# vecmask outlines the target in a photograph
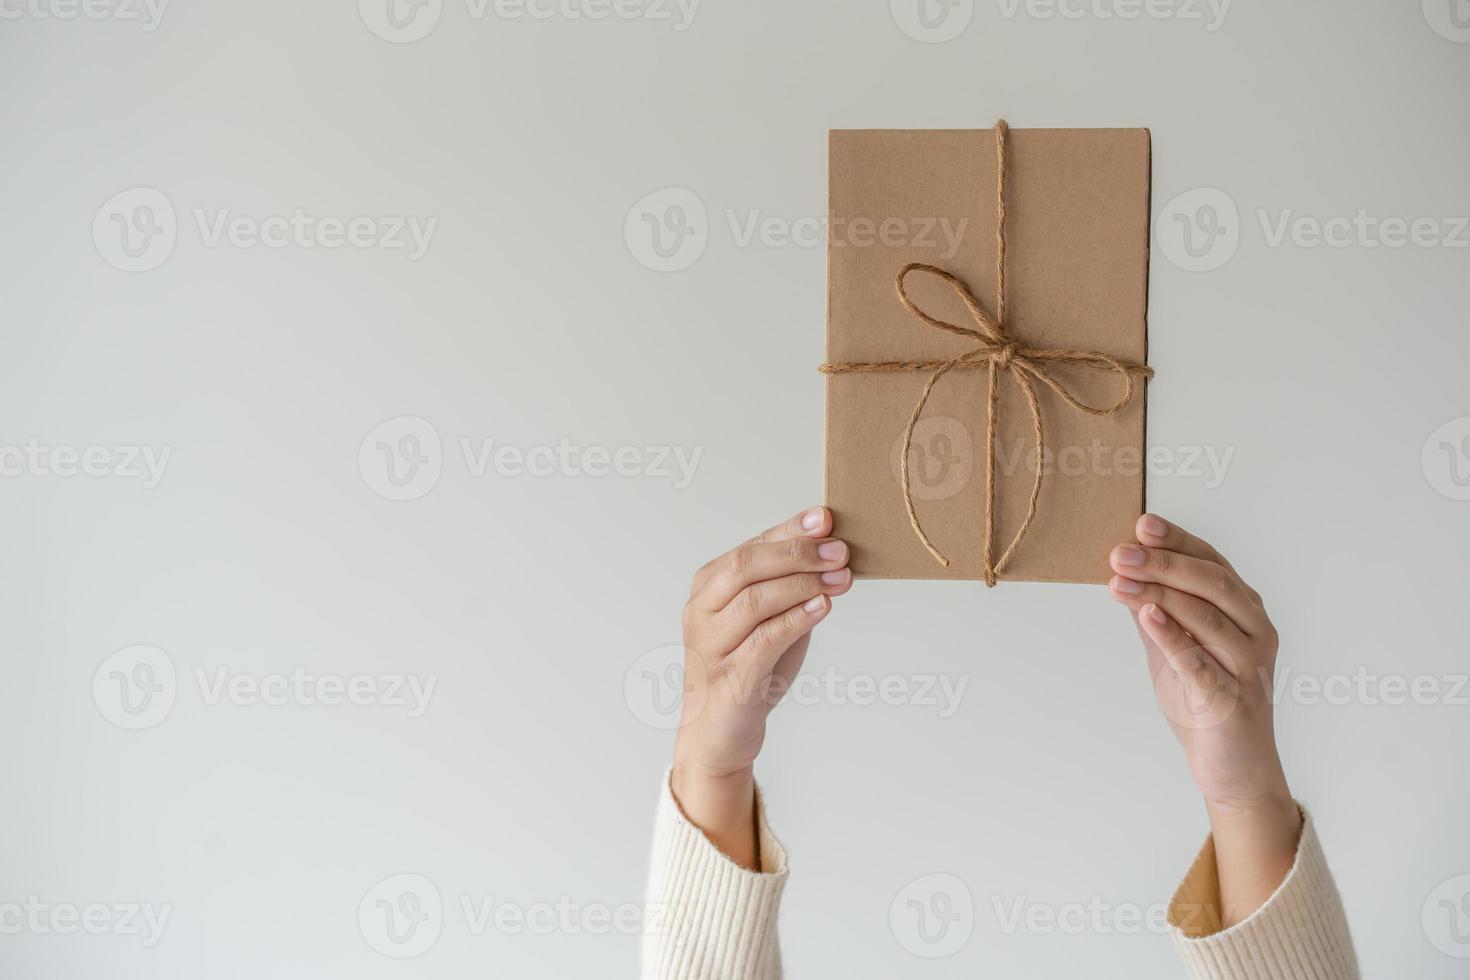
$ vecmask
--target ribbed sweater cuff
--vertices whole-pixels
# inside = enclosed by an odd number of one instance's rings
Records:
[[[657,813],[648,889],[649,925],[643,937],[643,979],[653,980],[779,980],[781,971],[776,926],[780,898],[788,876],[786,852],[769,828],[758,787],[755,795],[761,869],[758,873],[741,867],[722,854],[683,814],[671,793],[668,772],[664,774]]]
[[[1294,863],[1282,883],[1266,902],[1247,919],[1221,931],[1219,883],[1213,839],[1209,837],[1170,903],[1169,916],[1174,942],[1194,980],[1357,980],[1359,973],[1343,908],[1309,813],[1302,809],[1303,826]]]

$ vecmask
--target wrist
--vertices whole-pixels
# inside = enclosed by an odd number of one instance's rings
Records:
[[[749,776],[753,770],[754,758],[746,759],[740,754],[720,748],[715,751],[699,744],[700,740],[695,738],[685,738],[682,734],[675,744],[672,761],[673,769],[702,780],[730,782]]]
[[[1204,801],[1212,822],[1218,819],[1228,821],[1254,821],[1296,813],[1296,804],[1278,759],[1273,758],[1270,765],[1263,767],[1266,771],[1250,781],[1251,785],[1234,787],[1232,792],[1204,793]]]
[[[733,767],[713,766],[694,759],[682,758],[676,752],[671,769],[671,787],[676,797],[682,802],[685,796],[716,800],[739,800],[750,795],[754,785],[753,770],[751,766]]]
[[[1284,786],[1278,791],[1248,800],[1205,800],[1206,808],[1214,836],[1244,834],[1256,839],[1290,840],[1294,851],[1295,840],[1300,831],[1301,820],[1300,811],[1295,801]]]

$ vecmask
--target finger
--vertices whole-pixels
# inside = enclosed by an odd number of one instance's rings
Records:
[[[791,646],[808,633],[827,615],[831,608],[831,600],[827,596],[819,595],[759,623],[732,655],[745,662],[757,677],[767,674]]]
[[[1113,549],[1109,560],[1115,572],[1134,581],[1158,583],[1206,600],[1224,612],[1242,632],[1253,635],[1261,631],[1265,618],[1262,608],[1251,600],[1238,576],[1226,566],[1171,550],[1132,545],[1120,545]]]
[[[1135,527],[1139,542],[1146,545],[1163,548],[1230,567],[1230,563],[1208,542],[1155,514],[1147,513],[1138,518]]]
[[[1139,542],[1145,545],[1163,548],[1219,564],[1239,575],[1232,563],[1207,541],[1152,513],[1146,513],[1136,522],[1135,531]],[[1261,603],[1260,594],[1241,580],[1253,602]]]
[[[1167,666],[1167,661],[1159,647],[1151,638],[1141,622],[1139,610],[1135,609],[1129,609],[1130,617],[1143,643],[1147,656],[1150,676],[1157,677],[1159,671]]]
[[[1138,621],[1141,627],[1157,645],[1170,667],[1182,678],[1190,680],[1220,666],[1204,648],[1186,633],[1180,625],[1154,603],[1144,604],[1139,612]]]
[[[1238,701],[1239,684],[1235,677],[1204,649],[1174,620],[1156,604],[1146,603],[1136,617],[1141,628],[1161,652],[1173,674],[1188,695],[1182,712],[1177,704],[1172,712],[1166,707],[1166,713],[1172,723],[1192,728],[1214,727],[1228,718]],[[1156,691],[1160,689],[1163,677],[1155,675]]]
[[[824,537],[830,534],[832,523],[832,515],[827,508],[819,506],[807,509],[783,522],[770,528],[750,539],[749,543],[766,543],[804,536],[811,537]]]
[[[716,560],[710,573],[698,589],[695,601],[710,611],[722,610],[742,589],[754,583],[795,573],[833,571],[847,566],[849,551],[847,545],[839,540],[796,537],[780,541],[744,544]]]
[[[773,690],[786,691],[790,689],[801,669],[810,645],[811,632],[804,637],[800,638],[787,649],[777,660],[771,671]]]
[[[832,530],[832,514],[826,507],[809,508],[747,540],[744,545],[774,542],[799,537],[827,537]],[[708,562],[694,573],[690,594],[692,598],[701,591],[729,553]]]
[[[1217,607],[1193,595],[1154,583],[1143,583],[1121,576],[1114,576],[1109,585],[1113,597],[1133,611],[1151,604],[1161,608],[1234,674],[1237,666],[1233,651],[1240,651],[1247,643],[1247,638]]]
[[[712,616],[711,625],[715,640],[722,649],[732,649],[762,621],[819,595],[838,596],[850,590],[853,581],[850,569],[842,568],[824,572],[803,572],[754,583],[744,588],[720,611]]]

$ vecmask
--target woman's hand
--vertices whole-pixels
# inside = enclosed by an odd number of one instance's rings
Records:
[[[1144,643],[1158,701],[1184,751],[1193,780],[1204,797],[1211,822],[1220,876],[1222,926],[1227,927],[1252,914],[1276,889],[1293,863],[1302,820],[1287,785],[1274,738],[1271,689],[1279,638],[1259,595],[1210,544],[1153,515],[1145,514],[1136,524],[1137,543],[1120,544],[1111,552],[1111,595],[1130,609]]]
[[[767,717],[801,669],[813,627],[830,612],[830,598],[847,592],[852,582],[846,543],[830,538],[831,512],[819,507],[804,511],[706,564],[696,572],[683,617],[685,676],[681,721],[674,754],[671,788],[685,814],[731,859],[748,868],[759,867],[754,815],[753,764],[763,744]]]

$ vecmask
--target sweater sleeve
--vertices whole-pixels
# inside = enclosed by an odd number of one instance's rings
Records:
[[[776,929],[778,906],[788,875],[786,853],[769,828],[758,787],[756,793],[756,818],[761,871],[748,871],[730,860],[682,813],[670,790],[669,773],[665,773],[659,799],[647,892],[647,912],[642,940],[642,980],[780,980],[781,968]]]
[[[1219,882],[1213,838],[1208,838],[1169,904],[1168,918],[1176,946],[1193,980],[1357,980],[1359,972],[1344,910],[1309,813],[1302,809],[1303,826],[1294,863],[1278,889],[1250,917],[1225,930],[1221,928]]]

